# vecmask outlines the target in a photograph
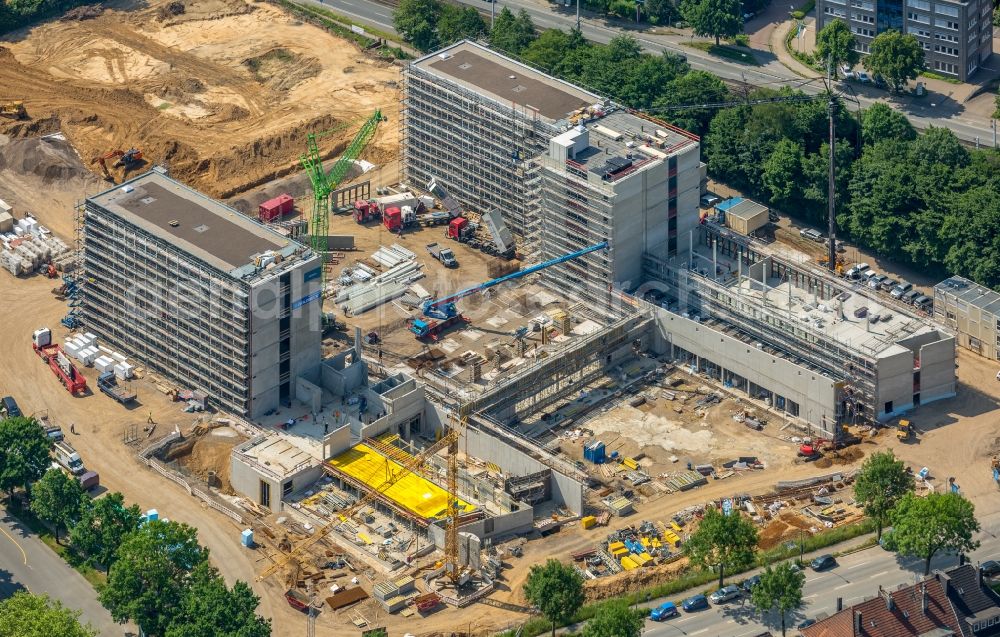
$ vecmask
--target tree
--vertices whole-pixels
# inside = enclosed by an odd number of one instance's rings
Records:
[[[203,561],[191,572],[189,588],[185,591],[180,608],[167,629],[164,637],[269,637],[271,633],[271,621],[254,613],[260,600],[245,582],[239,581],[229,590],[216,569]]]
[[[42,477],[50,466],[50,442],[36,420],[23,417],[0,419],[0,488],[12,495],[16,488],[21,487],[30,493],[31,485]]]
[[[657,100],[655,106],[706,104],[722,102],[729,98],[729,90],[720,78],[706,71],[694,70],[679,76],[671,82],[663,97]],[[683,109],[673,111],[668,110],[663,113],[672,124],[703,136],[708,132],[709,125],[716,113],[715,109]]]
[[[739,12],[739,0],[688,0],[682,7],[681,11],[686,21],[690,23],[696,35],[704,37],[714,37],[717,46],[722,38],[731,38],[742,31],[743,24],[742,17]]]
[[[477,39],[488,31],[485,21],[476,8],[469,6],[460,6],[447,4],[442,7],[442,11],[437,24],[438,40],[443,46],[464,39]]]
[[[973,539],[973,534],[979,531],[980,526],[975,517],[973,504],[958,493],[932,493],[925,497],[908,494],[899,501],[892,516],[894,526],[891,532],[894,546],[899,553],[922,557],[925,561],[925,575],[929,574],[931,560],[940,550],[965,554],[979,547],[979,542]]]
[[[592,619],[588,621],[583,631],[583,637],[637,637],[641,635],[644,624],[644,618],[643,614],[631,608],[625,600],[614,600],[601,605]]]
[[[539,67],[556,76],[566,76],[564,61],[579,47],[587,47],[587,42],[579,31],[574,29],[568,32],[557,29],[546,29],[530,45],[521,52],[522,59],[535,66]]]
[[[61,528],[70,529],[79,518],[88,501],[86,494],[78,480],[69,476],[60,469],[49,469],[34,486],[33,497],[30,506],[32,512],[39,518],[53,525],[57,544],[60,537],[59,532]]]
[[[79,621],[80,612],[62,606],[61,602],[51,599],[46,595],[34,595],[24,591],[17,591],[10,597],[0,602],[0,635],[7,637],[97,637],[99,633],[88,625],[81,625]]]
[[[948,213],[941,228],[940,236],[948,247],[944,259],[944,266],[953,272],[960,272],[978,282],[994,288],[1000,287],[1000,218],[1000,192],[997,188],[983,185],[972,188],[951,198]]]
[[[704,569],[719,569],[719,587],[723,587],[726,569],[746,567],[753,563],[758,537],[756,527],[736,510],[727,515],[713,507],[709,507],[697,529],[683,546],[683,550],[693,564]]]
[[[800,182],[802,175],[804,157],[802,148],[800,144],[790,139],[784,139],[779,141],[763,166],[763,182],[769,193],[771,202],[781,209],[788,210],[794,210],[801,204],[802,194]]]
[[[531,567],[524,586],[524,593],[529,602],[536,606],[551,623],[553,637],[557,626],[569,622],[580,608],[584,602],[583,579],[573,568],[553,559],[549,559],[543,566],[536,565]]]
[[[824,62],[824,65],[828,64],[831,57],[834,68],[834,74],[841,65],[855,66],[861,57],[856,50],[856,41],[847,23],[839,19],[833,19],[816,35],[816,57]]]
[[[894,508],[903,497],[914,490],[914,479],[912,474],[907,472],[903,462],[896,459],[892,451],[873,453],[863,464],[856,478],[854,488],[857,501],[864,506],[865,513],[877,523],[877,540],[881,540],[883,528],[888,522]]]
[[[420,51],[427,52],[431,51],[438,47],[437,24],[443,10],[443,4],[438,0],[401,0],[399,6],[393,13],[393,24],[395,29],[409,42]]]
[[[495,17],[493,26],[490,32],[490,42],[493,47],[509,53],[518,54],[530,45],[535,38],[535,29],[529,14],[524,9],[520,10],[516,16],[505,6]]]
[[[86,561],[91,565],[100,565],[107,571],[112,566],[116,552],[127,536],[137,530],[140,526],[141,512],[137,505],[126,507],[121,493],[116,492],[107,494],[93,501],[90,506],[85,508],[81,517],[70,533],[70,542],[75,551],[86,556]]]
[[[924,50],[914,35],[906,34],[893,30],[889,30],[880,34],[871,42],[869,55],[864,59],[863,64],[866,69],[872,73],[883,77],[893,90],[898,92],[907,80],[915,79],[924,68]]]
[[[650,23],[656,25],[668,25],[679,20],[681,16],[676,3],[674,0],[647,0],[644,7]]]
[[[804,573],[800,570],[793,569],[791,562],[784,562],[773,568],[769,566],[761,573],[759,582],[751,591],[751,603],[760,612],[777,611],[780,615],[782,635],[786,635],[786,614],[802,606],[802,591],[805,579]]]
[[[185,593],[190,585],[190,575],[198,565],[207,561],[209,551],[198,544],[196,529],[184,524],[157,520],[149,522],[127,537],[118,550],[113,565],[109,570],[107,583],[99,596],[101,603],[110,611],[112,618],[119,622],[131,620],[149,635],[162,636],[180,610]]]
[[[862,136],[864,144],[873,145],[882,141],[913,141],[916,137],[916,130],[905,116],[882,102],[877,102],[870,107],[862,111]]]

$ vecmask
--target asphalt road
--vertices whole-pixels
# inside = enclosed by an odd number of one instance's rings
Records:
[[[799,633],[793,628],[806,618],[813,618],[822,613],[832,615],[836,610],[837,597],[842,598],[844,607],[877,595],[879,586],[894,589],[901,584],[911,584],[923,577],[923,560],[903,557],[876,547],[838,558],[838,566],[825,572],[817,573],[807,568],[804,590],[804,608],[785,619],[791,636]],[[692,613],[681,612],[681,616],[658,623],[648,620],[643,635],[647,637],[662,637],[678,635],[716,637],[752,637],[767,630],[780,635],[780,618],[772,616],[761,617],[752,610],[748,601],[737,600]],[[983,531],[980,536],[981,547],[969,556],[974,563],[996,558],[1000,553],[1000,515],[981,520]],[[932,559],[932,568],[947,569],[958,565],[957,557],[944,555]],[[750,574],[738,576],[729,583],[745,579]],[[819,554],[808,554],[807,560]],[[675,601],[679,602],[684,597],[680,596]]]
[[[5,599],[18,590],[26,589],[32,593],[39,594],[46,593],[70,608],[82,611],[81,620],[87,622],[100,631],[102,637],[122,636],[126,634],[125,627],[115,622],[97,600],[97,594],[90,584],[26,528],[17,523],[4,509],[0,508],[0,599]]]
[[[676,37],[654,35],[606,25],[599,20],[584,18],[581,23],[581,29],[585,37],[595,42],[606,43],[623,32],[632,32],[647,52],[658,53],[666,51],[680,54],[686,57],[692,69],[709,71],[727,80],[744,81],[754,85],[793,86],[809,93],[818,93],[822,88],[816,83],[804,84],[804,79],[785,67],[775,58],[764,60],[761,67],[744,65],[713,56],[701,51],[679,44]],[[898,99],[886,102],[907,115],[915,127],[924,129],[931,125],[948,127],[961,139],[972,143],[978,136],[983,145],[992,144],[993,132],[989,121],[971,117],[962,113],[962,108],[947,96],[931,95],[921,100]],[[390,7],[371,0],[299,0],[328,7],[357,21],[390,32],[394,32]],[[540,6],[531,0],[503,0],[492,4],[498,12],[504,5],[516,12],[523,8],[528,12],[536,26],[543,29],[555,28],[568,29],[576,24],[575,7]],[[857,98],[862,106],[869,106],[877,101],[885,101],[886,93],[877,88],[852,86],[858,93]],[[484,10],[490,9],[490,4],[481,0],[456,0]]]

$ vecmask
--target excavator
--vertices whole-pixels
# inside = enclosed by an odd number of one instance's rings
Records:
[[[91,159],[91,165],[96,164],[100,165],[105,179],[114,184],[115,180],[110,171],[107,162],[112,159],[118,158],[110,168],[116,168],[123,167],[126,174],[133,165],[138,163],[143,157],[141,150],[133,147],[127,151],[117,150],[110,151],[101,156]]]

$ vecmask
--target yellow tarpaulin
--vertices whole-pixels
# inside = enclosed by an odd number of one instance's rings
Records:
[[[417,474],[411,472],[383,491],[383,495],[409,511],[425,519],[447,517],[447,491]],[[347,451],[329,460],[329,464],[345,474],[367,485],[373,489],[377,489],[391,477],[402,472],[403,468],[397,463],[385,457],[364,444],[359,444]],[[459,500],[458,505],[461,512],[470,512],[476,510],[474,506]]]

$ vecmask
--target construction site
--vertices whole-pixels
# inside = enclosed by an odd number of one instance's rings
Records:
[[[26,257],[20,245],[45,243],[53,253],[0,273],[0,289],[18,311],[5,332],[11,356],[0,368],[5,390],[35,412],[84,431],[75,444],[111,490],[173,519],[193,523],[226,578],[250,580],[276,635],[299,635],[308,626],[336,636],[382,627],[396,634],[490,634],[534,615],[521,589],[530,567],[552,557],[578,565],[593,601],[662,581],[689,567],[679,549],[707,506],[743,511],[760,525],[762,550],[862,518],[850,492],[854,471],[870,452],[886,445],[905,454],[935,439],[930,425],[986,413],[987,397],[956,379],[954,337],[923,318],[877,299],[808,260],[698,215],[698,139],[471,43],[409,64],[389,63],[267,3],[156,2],[134,11],[108,9],[92,19],[44,23],[0,48],[0,98],[23,100],[24,117],[0,119],[0,197],[10,208],[3,250]],[[516,120],[521,164],[502,168],[512,191],[491,190],[484,175],[463,175],[471,149],[456,145],[437,175],[428,147],[434,90],[450,90],[450,108],[472,95]],[[101,349],[127,357],[129,401],[102,386]],[[28,346],[35,332],[37,348],[60,346],[82,391],[58,387],[62,359],[50,354],[45,368]],[[544,114],[502,104],[509,94],[549,91]],[[885,430],[911,412],[927,434],[903,438]],[[978,411],[954,417],[947,399],[956,395]],[[480,171],[511,156],[507,149],[478,157]],[[420,87],[401,112],[403,78]],[[462,80],[463,63],[490,71]],[[622,220],[638,214],[647,220],[622,232]],[[558,216],[546,219],[538,201],[548,201]],[[468,620],[473,603],[491,607]],[[499,148],[508,142],[480,128]]]

